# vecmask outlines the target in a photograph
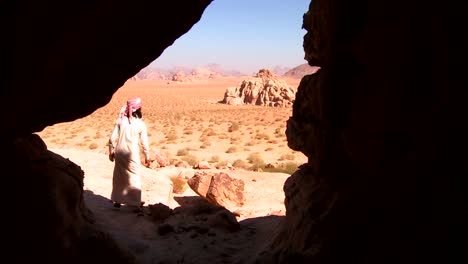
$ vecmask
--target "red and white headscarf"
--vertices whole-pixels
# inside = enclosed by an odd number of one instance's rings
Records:
[[[131,124],[131,119],[133,118],[132,113],[141,108],[142,104],[141,102],[141,98],[138,97],[133,99],[128,100],[126,105],[121,108],[119,115],[119,123],[120,125],[124,116],[128,116],[129,121]]]

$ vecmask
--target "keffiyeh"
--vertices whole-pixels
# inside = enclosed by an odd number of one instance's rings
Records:
[[[124,116],[128,116],[129,120],[130,123],[132,118],[133,118],[132,113],[141,108],[141,98],[138,97],[133,99],[128,100],[126,105],[121,108],[119,115],[119,123],[120,125]]]

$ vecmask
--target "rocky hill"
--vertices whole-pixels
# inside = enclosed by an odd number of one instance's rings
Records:
[[[226,90],[222,103],[233,105],[249,104],[267,106],[282,107],[291,106],[295,99],[296,89],[282,80],[275,74],[271,71],[266,69],[261,69],[257,74],[250,79],[244,80],[236,87],[231,87]]]
[[[284,73],[282,76],[292,78],[296,78],[301,79],[303,76],[315,73],[320,67],[314,66],[310,66],[309,64],[305,63],[291,69]]]

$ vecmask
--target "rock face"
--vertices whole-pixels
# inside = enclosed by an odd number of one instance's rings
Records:
[[[450,255],[448,231],[451,226],[456,229],[458,216],[466,221],[466,216],[449,213],[449,208],[466,207],[466,203],[456,199],[452,192],[457,192],[452,183],[459,182],[461,169],[460,158],[453,155],[451,144],[466,144],[466,140],[458,137],[461,128],[456,120],[467,113],[455,97],[460,91],[448,84],[448,41],[444,26],[444,5],[424,4],[425,12],[416,19],[413,14],[419,13],[421,6],[415,2],[406,3],[403,12],[400,5],[371,3],[367,1],[336,1],[314,0],[304,17],[303,26],[307,33],[304,37],[305,56],[309,64],[321,67],[315,74],[306,76],[301,80],[293,106],[293,113],[287,123],[287,139],[290,147],[307,155],[310,160],[288,179],[284,187],[285,194],[286,220],[281,231],[259,262],[272,263],[406,263],[445,262],[444,257]],[[443,32],[438,45],[430,45],[434,32]],[[390,17],[399,17],[396,24]],[[412,34],[417,29],[421,34]]]
[[[302,79],[296,94],[288,95],[293,103],[292,115],[287,124],[288,146],[309,156],[309,161],[288,179],[284,187],[286,215],[280,231],[251,263],[445,263],[466,245],[466,182],[467,168],[466,90],[457,68],[448,69],[448,5],[444,3],[408,1],[404,3],[375,1],[313,0],[303,19],[305,57],[309,64],[321,67],[318,72]],[[113,94],[124,82],[150,63],[199,20],[203,11],[210,1],[44,1],[18,0],[1,3],[0,27],[4,41],[0,42],[0,98],[2,103],[0,137],[3,190],[4,258],[20,263],[42,262],[75,263],[133,263],[102,231],[96,230],[82,200],[82,175],[77,165],[48,151],[41,140],[31,137],[32,133],[52,124],[69,121],[86,116],[109,102]],[[267,81],[267,77],[244,83],[243,92],[230,94],[224,99],[241,98],[243,102],[267,105],[280,101],[259,94]],[[450,51],[463,59],[463,48],[455,45]],[[25,62],[31,70],[24,76]]]
[[[114,92],[141,69],[149,64],[179,37],[184,34],[196,23],[211,0],[181,1],[62,1],[48,0],[39,2],[30,0],[21,0],[1,4],[0,26],[3,39],[9,39],[0,43],[0,98],[5,111],[0,112],[0,145],[4,154],[0,162],[4,187],[2,193],[5,212],[9,215],[2,219],[6,231],[3,235],[4,257],[19,263],[45,262],[64,263],[132,263],[107,235],[93,224],[82,198],[82,173],[77,165],[47,150],[42,140],[35,138],[32,133],[59,122],[71,121],[89,114],[110,101]],[[25,78],[24,65],[30,70]]]
[[[222,102],[231,105],[251,104],[265,106],[284,107],[291,106],[295,99],[296,89],[277,77],[277,75],[270,71],[265,69],[262,69],[252,78],[241,82],[238,87],[232,87],[227,89],[224,95]]]

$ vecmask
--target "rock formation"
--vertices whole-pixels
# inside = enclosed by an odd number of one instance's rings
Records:
[[[187,182],[191,189],[195,191],[199,196],[206,198],[210,202],[216,205],[232,208],[243,205],[244,201],[244,197],[243,193],[244,189],[244,180],[234,178],[223,172],[218,173],[200,172],[196,172]]]
[[[227,89],[224,95],[222,102],[231,105],[235,105],[248,104],[265,106],[282,107],[291,106],[295,98],[296,89],[290,85],[288,85],[285,81],[278,78],[276,74],[266,69],[262,69],[252,78],[241,82],[238,87],[232,87]]]
[[[253,259],[246,259],[243,263],[446,263],[456,256],[466,254],[466,180],[467,114],[465,86],[459,77],[460,69],[448,67],[448,3],[409,1],[404,3],[375,1],[313,0],[303,20],[305,57],[309,64],[321,68],[318,72],[302,79],[293,104],[292,115],[287,124],[288,146],[309,156],[309,161],[288,179],[284,187],[286,212],[285,219],[267,247]],[[150,63],[199,20],[209,0],[171,1],[44,1],[20,0],[1,3],[0,21],[2,36],[0,62],[0,98],[2,103],[0,137],[3,154],[1,161],[3,180],[2,194],[4,258],[20,263],[42,262],[77,263],[132,263],[100,230],[96,230],[81,198],[83,177],[77,165],[48,151],[41,140],[32,137],[32,133],[52,124],[69,121],[86,116],[109,102],[113,94],[124,82]],[[276,102],[250,90],[250,103],[270,104]],[[463,47],[454,45],[451,51],[463,60]],[[23,71],[25,62],[31,70],[26,78]],[[262,86],[266,81],[257,77]]]

